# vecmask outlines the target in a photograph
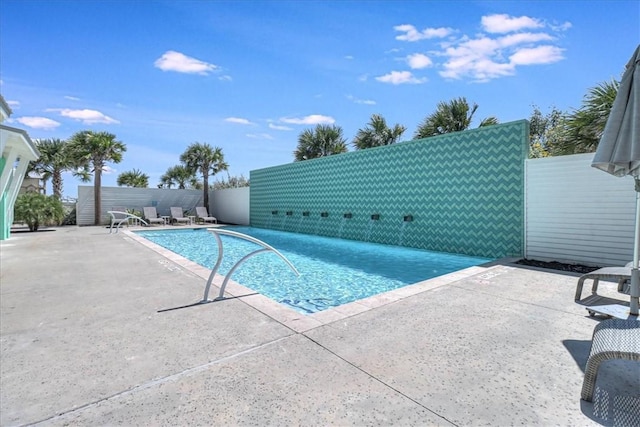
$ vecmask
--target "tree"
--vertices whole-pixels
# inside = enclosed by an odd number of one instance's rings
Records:
[[[250,185],[250,181],[242,175],[238,177],[234,176],[228,176],[227,180],[224,179],[220,181],[215,182],[213,185],[213,189],[216,190],[232,188],[249,187]]]
[[[343,136],[343,132],[341,127],[333,125],[326,125],[318,124],[314,130],[308,129],[304,130],[298,137],[298,144],[297,148],[294,152],[295,161],[300,161],[347,152],[346,140]]]
[[[117,140],[115,135],[107,132],[81,131],[73,135],[69,142],[69,147],[72,157],[77,164],[81,165],[85,173],[94,173],[94,224],[99,226],[101,218],[101,178],[103,170],[108,162],[118,163],[122,160],[122,156],[126,149],[126,145]]]
[[[123,186],[139,188],[148,188],[149,176],[143,173],[139,170],[134,168],[133,170],[124,172],[118,175],[117,182],[117,186]]]
[[[529,120],[530,124],[529,138],[530,146],[529,158],[547,157],[552,155],[553,148],[560,143],[562,137],[564,118],[563,112],[553,107],[550,112],[544,115],[537,106],[534,106],[534,110]]]
[[[561,141],[553,147],[553,154],[560,155],[595,152],[603,132],[619,87],[619,81],[613,80],[609,82],[602,83],[595,87],[591,88],[585,96],[581,107],[566,117]]]
[[[171,188],[176,185],[180,189],[184,189],[190,186],[191,187],[196,188],[197,179],[196,178],[194,172],[183,165],[177,165],[167,169],[167,171],[160,178],[161,187]]]
[[[471,107],[464,96],[447,102],[440,102],[435,112],[425,118],[416,131],[413,139],[417,139],[459,131],[463,131],[469,129],[474,115],[478,109],[478,105],[474,103]],[[494,125],[499,123],[497,118],[491,116],[482,120],[479,127]]]
[[[76,172],[78,165],[74,163],[73,159],[67,147],[67,141],[61,140],[57,139],[38,139],[34,141],[41,156],[36,161],[32,162],[29,169],[41,175],[46,187],[46,183],[50,178],[52,181],[53,195],[62,199],[63,182],[62,173],[66,171],[71,171]],[[85,181],[87,177],[81,177]]]
[[[209,207],[209,201],[208,194],[209,188],[209,176],[214,176],[219,172],[228,169],[228,165],[224,160],[224,156],[221,148],[217,147],[213,147],[206,143],[200,143],[196,142],[187,147],[186,151],[180,156],[180,161],[184,164],[186,168],[193,172],[202,174],[203,180],[203,190],[204,206]]]
[[[388,127],[384,118],[378,114],[372,114],[370,121],[365,128],[359,130],[353,142],[356,149],[363,149],[393,144],[397,142],[402,135],[406,131],[406,127],[401,125],[397,124],[392,128]]]
[[[26,192],[17,197],[14,208],[14,220],[26,223],[31,231],[37,231],[40,225],[59,224],[64,218],[65,214],[63,205],[59,198],[55,196],[48,196],[35,192]]]

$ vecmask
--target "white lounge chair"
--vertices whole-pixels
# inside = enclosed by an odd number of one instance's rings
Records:
[[[171,207],[170,209],[171,215],[171,219],[172,223],[191,223],[191,219],[187,217],[185,217],[183,211],[182,207]]]
[[[596,296],[600,279],[605,280],[616,281],[618,284],[617,292],[625,293],[629,293],[628,286],[631,276],[632,261],[624,267],[605,267],[583,275],[579,278],[574,299],[579,303],[582,299],[582,292],[585,280],[589,279],[593,280],[591,296]]]
[[[201,221],[204,223],[208,222],[217,223],[217,218],[210,216],[209,215],[206,207],[202,206],[203,207],[196,207],[196,218],[197,222]]]
[[[143,213],[146,220],[148,223],[152,224],[156,223],[165,225],[165,220],[158,215],[155,207],[143,207]]]
[[[129,220],[132,219],[141,223],[148,225],[146,221],[139,217],[133,214],[128,213],[125,207],[114,207],[113,209],[107,212],[111,217],[109,230],[110,228],[110,235],[113,231],[114,225],[116,225],[116,233],[117,233],[121,225],[125,224],[129,225]]]

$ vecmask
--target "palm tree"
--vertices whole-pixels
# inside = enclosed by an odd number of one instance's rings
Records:
[[[560,141],[562,134],[564,119],[564,113],[553,106],[550,112],[544,115],[538,107],[534,105],[534,110],[529,120],[529,158],[535,158],[546,157],[550,156],[553,148]]]
[[[139,188],[148,188],[149,176],[145,174],[141,171],[134,168],[133,170],[124,172],[118,175],[117,182],[117,186],[123,186]]]
[[[25,222],[28,226],[30,231],[37,231],[40,225],[59,224],[63,219],[65,215],[64,208],[60,199],[55,196],[48,196],[35,192],[26,192],[17,197],[15,204],[14,211],[15,220]]]
[[[405,126],[397,124],[392,128],[388,127],[384,118],[378,114],[372,114],[370,121],[364,129],[360,129],[354,139],[353,144],[357,149],[363,149],[393,144],[396,143],[401,136],[406,130]]]
[[[160,182],[161,188],[171,188],[175,186],[179,189],[184,189],[190,187],[195,188],[199,188],[194,172],[183,165],[177,165],[167,169],[167,171],[160,178]]]
[[[553,154],[559,155],[572,154],[595,152],[607,121],[609,114],[618,91],[620,82],[615,79],[610,82],[604,82],[595,87],[591,88],[585,96],[581,107],[577,110],[567,116],[565,122],[561,140],[552,149]]]
[[[77,164],[82,165],[85,172],[94,174],[94,224],[99,226],[101,217],[101,178],[103,170],[107,162],[119,163],[122,159],[123,154],[126,150],[125,144],[117,140],[115,135],[107,132],[81,131],[73,135],[69,142],[69,147],[72,157]]]
[[[38,139],[34,141],[41,156],[29,166],[31,170],[41,175],[46,187],[46,183],[50,178],[52,181],[53,196],[62,199],[63,182],[62,173],[66,171],[75,171],[77,168],[67,150],[67,141],[55,138],[53,139]]]
[[[326,125],[318,124],[314,130],[308,129],[304,130],[298,137],[298,144],[297,148],[294,152],[295,161],[300,161],[347,152],[346,140],[343,136],[343,132],[341,127],[333,125]]]
[[[440,102],[435,112],[425,118],[416,131],[414,135],[414,139],[418,139],[438,135],[465,130],[469,129],[474,115],[478,107],[475,103],[471,107],[465,98],[461,97],[448,102]],[[498,119],[492,116],[481,121],[479,127],[488,126],[498,124]]]
[[[201,172],[203,179],[203,192],[204,206],[209,207],[209,201],[208,194],[209,188],[209,176],[213,176],[219,172],[228,169],[228,165],[224,160],[224,156],[221,148],[217,147],[213,147],[206,143],[200,143],[196,142],[188,146],[185,152],[180,156],[180,160],[185,166],[188,169],[194,173]]]

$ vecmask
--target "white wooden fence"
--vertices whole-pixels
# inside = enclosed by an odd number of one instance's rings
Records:
[[[160,215],[169,215],[170,207],[175,206],[181,207],[186,211],[194,212],[196,206],[203,206],[203,190],[164,189],[144,188],[110,187],[101,187],[101,217],[104,224],[108,223],[109,219],[108,211],[118,207],[137,210],[141,212],[143,207],[154,206]],[[210,191],[209,196],[210,205],[207,210],[221,222],[244,225],[249,225],[249,187],[241,188]],[[78,225],[94,225],[94,186],[79,186],[76,210],[76,220]]]
[[[526,160],[525,217],[525,257],[530,259],[576,263],[591,265],[623,265],[632,260],[635,206],[634,180],[630,177],[618,178],[589,166],[594,156],[586,154]]]

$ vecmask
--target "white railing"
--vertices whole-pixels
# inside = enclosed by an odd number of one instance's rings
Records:
[[[300,274],[293,264],[276,249],[264,242],[260,240],[242,233],[215,228],[211,228],[207,230],[212,233],[217,240],[218,252],[217,262],[212,270],[206,285],[203,298],[200,303],[207,303],[213,301],[224,300],[224,292],[228,282],[235,271],[242,263],[251,257],[260,253],[271,251],[281,258],[292,270],[298,277]],[[223,244],[219,234],[227,235],[249,241],[262,247],[262,248],[248,254],[238,261],[227,273],[220,289],[219,295],[213,300],[209,300],[208,297],[211,285],[220,266],[224,255],[223,250]]]
[[[107,213],[111,216],[110,223],[109,233],[111,234],[113,232],[114,224],[117,223],[116,228],[116,233],[118,233],[120,227],[123,222],[127,222],[131,219],[143,223],[147,226],[149,225],[145,220],[135,215],[122,211],[108,211]]]

